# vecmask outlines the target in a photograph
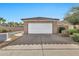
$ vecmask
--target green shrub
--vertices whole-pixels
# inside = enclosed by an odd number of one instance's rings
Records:
[[[79,33],[79,31],[76,29],[68,29],[67,32],[71,35],[74,33]]]
[[[59,27],[59,33],[62,33],[63,30],[65,30],[65,27]]]
[[[3,32],[7,32],[9,31],[5,29],[3,30],[1,31]]]
[[[77,42],[79,42],[79,33],[75,33],[72,35],[72,39]]]
[[[0,33],[8,32],[9,31],[3,28],[0,28]]]

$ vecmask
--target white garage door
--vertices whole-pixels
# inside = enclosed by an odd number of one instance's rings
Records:
[[[29,23],[28,26],[28,33],[33,34],[52,34],[52,23]]]

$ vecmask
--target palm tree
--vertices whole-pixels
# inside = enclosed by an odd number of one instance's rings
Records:
[[[0,24],[2,24],[3,17],[2,19],[0,16]]]
[[[7,21],[4,19],[1,21],[4,23]]]
[[[0,17],[0,24],[7,22],[6,21],[4,18]]]

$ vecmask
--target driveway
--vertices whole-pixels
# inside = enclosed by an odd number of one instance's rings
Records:
[[[15,45],[28,44],[70,44],[74,43],[72,39],[68,37],[61,37],[60,35],[54,34],[53,35],[49,34],[32,34],[26,35],[27,34],[24,35],[9,45]]]
[[[61,37],[60,35],[54,34],[53,35],[50,35],[50,34],[29,34],[29,35],[27,35],[25,34],[25,35],[23,35],[22,37],[19,38],[17,40],[11,43],[7,46],[1,49],[42,49],[43,48],[43,49],[57,49],[57,48],[60,49],[64,47],[64,48],[70,48],[71,47],[73,48],[73,47],[78,47],[72,44],[75,44],[75,42],[70,38],[69,37]],[[72,45],[73,45],[73,46]],[[61,48],[60,48],[61,47]]]
[[[50,35],[42,34],[36,34],[38,35],[34,34],[25,35],[27,34],[23,35],[23,36],[19,38],[15,41],[11,43],[7,46],[2,48],[1,50],[0,48],[0,55],[10,55],[8,56],[12,55],[16,55],[14,56],[19,55],[33,55],[31,56],[36,55],[36,56],[39,55],[41,56],[42,55],[79,55],[78,51],[79,53],[79,45],[74,42],[73,41],[73,40],[68,37],[61,37],[60,35],[54,34],[52,35],[48,34]]]

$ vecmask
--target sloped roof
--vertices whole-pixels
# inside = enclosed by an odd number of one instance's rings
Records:
[[[34,17],[30,18],[25,18],[20,20],[52,20],[50,21],[55,20],[60,20],[55,18],[54,18],[42,17]]]

